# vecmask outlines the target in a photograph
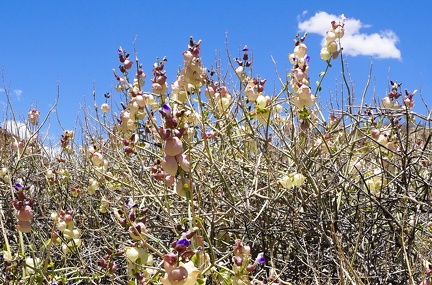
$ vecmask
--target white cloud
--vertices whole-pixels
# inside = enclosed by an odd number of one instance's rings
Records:
[[[20,101],[22,96],[23,91],[20,89],[14,89],[12,92],[12,94],[14,94],[17,100]],[[3,88],[0,88],[0,93],[3,93],[7,91]]]
[[[7,130],[9,132],[20,137],[20,138],[27,139],[30,137],[30,131],[28,127],[25,123],[19,122],[17,121],[7,120],[3,123],[2,128]]]
[[[21,96],[23,91],[20,89],[15,89],[14,88],[13,93],[16,97],[19,102],[21,100]]]
[[[300,22],[301,21],[301,17],[307,16],[305,15],[309,12],[306,10],[304,10],[301,15],[298,15],[297,17],[297,21]]]
[[[401,52],[396,46],[396,44],[399,40],[396,34],[392,30],[387,30],[368,34],[360,31],[361,29],[370,28],[371,26],[363,23],[359,20],[352,18],[348,18],[345,22],[345,34],[341,41],[344,53],[344,54],[354,56],[371,56],[379,58],[386,58],[401,59]],[[308,19],[303,21],[299,21],[298,27],[301,32],[313,33],[321,35],[325,38],[326,31],[330,29],[332,21],[341,19],[341,16],[334,15],[323,12],[318,12]]]

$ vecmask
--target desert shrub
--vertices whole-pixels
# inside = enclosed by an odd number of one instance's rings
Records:
[[[375,106],[366,105],[363,95],[357,107],[351,99],[338,104],[347,108],[332,109],[327,119],[317,102],[327,70],[340,60],[343,69],[344,59],[338,41],[344,34],[343,23],[333,22],[320,53],[324,68],[316,88],[311,86],[305,36],[296,35],[293,52],[288,57],[293,66],[281,80],[280,93],[269,95],[265,88],[266,79],[253,77],[249,50],[245,45],[241,58],[229,59],[235,80],[218,70],[209,70],[203,66],[200,55],[201,43],[190,38],[187,49],[183,53],[184,65],[170,86],[165,68],[166,58],[154,62],[150,87],[145,86],[146,76],[135,52],[132,56],[121,47],[118,51],[120,66],[115,72],[117,94],[104,94],[103,105],[87,109],[81,129],[65,130],[59,141],[58,151],[54,151],[37,137],[41,124],[39,111],[31,108],[27,125],[30,137],[21,138],[1,129],[1,169],[0,176],[2,241],[3,249],[0,279],[5,284],[213,284],[410,284],[429,282],[431,233],[430,214],[431,155],[429,119],[413,111],[415,92],[401,91],[401,83],[391,82],[389,95]],[[352,91],[342,72],[348,94]]]

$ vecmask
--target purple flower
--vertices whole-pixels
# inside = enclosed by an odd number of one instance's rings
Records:
[[[128,201],[125,203],[127,207],[132,208],[138,208],[138,204],[134,203],[130,202],[132,201]]]
[[[165,117],[171,117],[172,115],[172,111],[169,105],[167,104],[163,104],[161,108],[160,107],[159,112]]]
[[[182,238],[179,239],[176,243],[177,246],[180,246],[189,247],[191,243],[190,242],[188,239],[182,237]]]
[[[22,190],[24,187],[22,184],[18,183],[17,182],[14,186],[15,189],[18,190]]]
[[[256,263],[263,264],[267,261],[266,260],[264,256],[264,253],[262,252],[258,254],[256,260],[255,259]]]

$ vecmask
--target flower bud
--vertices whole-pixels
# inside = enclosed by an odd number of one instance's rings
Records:
[[[306,55],[307,51],[307,47],[306,44],[302,43],[299,43],[294,49],[294,55],[298,58],[302,58]]]
[[[106,259],[102,258],[98,261],[98,265],[103,268],[106,268],[107,267],[107,263]]]

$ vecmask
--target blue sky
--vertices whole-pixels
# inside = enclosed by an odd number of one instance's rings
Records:
[[[5,85],[0,85],[0,106],[3,110],[6,101],[4,87],[10,91],[12,103],[17,114],[24,120],[29,109],[36,106],[44,117],[55,101],[59,82],[60,94],[58,106],[58,115],[64,127],[69,130],[74,127],[78,118],[83,117],[82,106],[86,103],[92,105],[92,92],[94,84],[99,104],[103,102],[103,93],[108,92],[117,95],[113,87],[116,83],[111,70],[118,67],[117,48],[121,46],[132,53],[135,37],[137,53],[147,75],[146,88],[150,88],[149,80],[152,66],[156,58],[168,57],[167,67],[169,84],[175,80],[175,73],[182,64],[182,53],[187,47],[189,35],[202,40],[202,56],[204,65],[211,67],[219,55],[226,70],[226,54],[225,43],[227,34],[231,56],[238,56],[238,52],[246,43],[254,57],[254,73],[269,79],[265,89],[272,95],[273,85],[278,91],[279,85],[275,76],[275,69],[271,57],[277,62],[278,70],[282,75],[290,66],[286,55],[292,51],[295,34],[303,29],[308,29],[309,35],[306,41],[311,58],[309,75],[312,83],[318,80],[318,73],[325,69],[325,64],[319,57],[322,27],[327,30],[331,24],[319,22],[328,16],[345,14],[349,19],[345,36],[347,61],[350,74],[355,86],[356,98],[360,96],[365,86],[371,62],[373,66],[372,82],[368,95],[375,93],[380,98],[384,97],[388,89],[388,78],[403,83],[402,87],[411,91],[417,89],[415,110],[424,114],[426,110],[421,105],[420,92],[427,104],[432,105],[429,94],[432,89],[432,62],[430,52],[432,26],[430,20],[431,1],[412,1],[402,6],[395,1],[332,1],[313,0],[305,1],[234,1],[230,0],[210,1],[46,1],[1,1],[0,6],[2,21],[0,28],[0,65],[3,70]],[[334,95],[340,81],[340,65],[335,63],[325,82],[319,101],[323,106]],[[62,130],[53,116],[49,121],[52,137],[60,136]],[[349,29],[356,37],[347,38]]]

